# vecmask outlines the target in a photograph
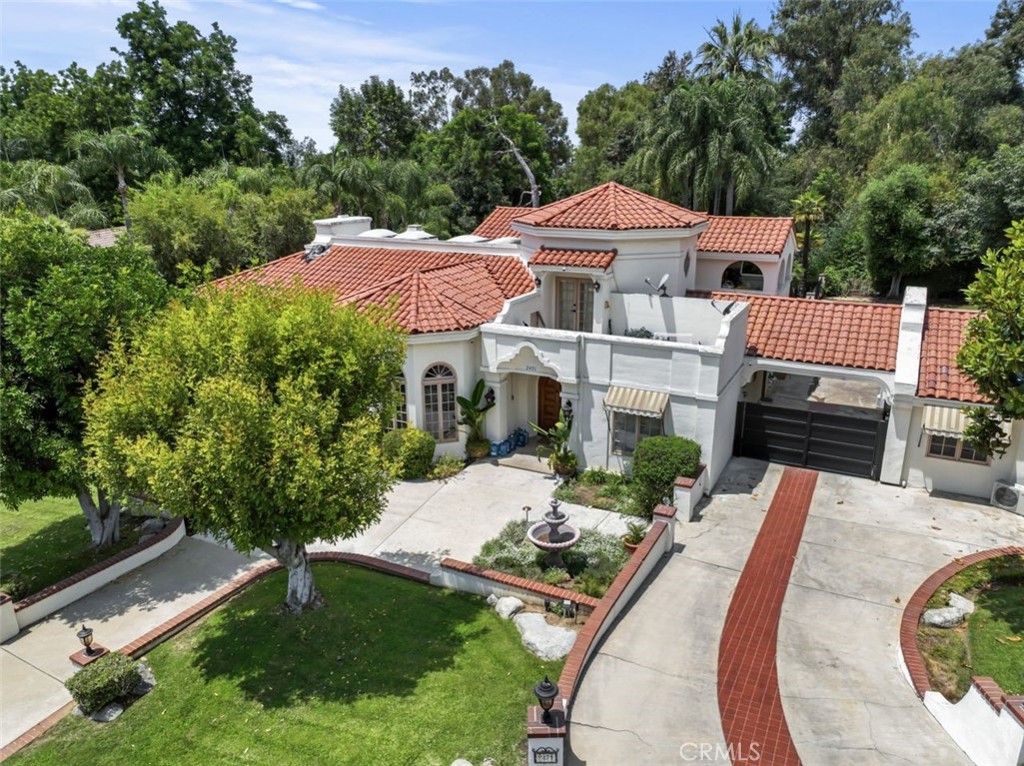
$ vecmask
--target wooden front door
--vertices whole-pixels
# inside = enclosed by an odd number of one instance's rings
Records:
[[[559,381],[541,376],[538,380],[538,415],[537,425],[545,429],[550,429],[558,421],[561,405],[561,386]]]

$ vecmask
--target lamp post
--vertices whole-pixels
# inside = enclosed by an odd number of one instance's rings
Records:
[[[95,654],[95,650],[92,649],[93,639],[93,630],[88,628],[83,624],[81,629],[76,635],[80,642],[84,648],[84,652],[86,656],[91,657]]]
[[[552,683],[546,675],[544,679],[535,686],[534,692],[539,704],[543,711],[541,719],[545,725],[552,726],[554,722],[551,712],[554,702],[559,693],[558,685]]]

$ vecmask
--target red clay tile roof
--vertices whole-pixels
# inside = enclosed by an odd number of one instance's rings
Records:
[[[543,246],[533,254],[530,260],[530,265],[578,267],[583,268],[606,269],[611,265],[617,254],[617,250],[581,250],[548,248]]]
[[[917,395],[921,397],[943,399],[974,403],[990,403],[989,399],[978,392],[973,381],[960,371],[955,362],[956,355],[963,341],[968,322],[978,312],[938,308],[927,308],[923,336]]]
[[[122,226],[119,227],[107,228],[88,231],[87,244],[94,247],[113,247],[117,242],[126,232],[126,227]]]
[[[439,332],[470,329],[493,319],[501,310],[506,299],[534,290],[533,278],[517,256],[489,255],[369,247],[333,246],[310,262],[302,251],[220,281],[254,280],[262,284],[287,284],[297,280],[307,287],[331,290],[344,302],[385,305],[393,298],[397,299],[397,320],[410,333]]]
[[[698,251],[708,253],[759,254],[781,255],[793,226],[793,218],[744,217],[740,216],[709,216],[709,224],[706,230],[700,234],[698,241]]]
[[[707,217],[689,210],[614,182],[609,182],[592,189],[529,211],[515,218],[516,222],[544,228],[589,229],[621,231],[627,230],[671,228],[688,228],[707,221]]]
[[[515,218],[533,209],[529,207],[498,206],[482,221],[472,233],[478,236],[494,239],[505,237],[517,237],[521,236],[510,227],[510,222]]]
[[[714,291],[710,296],[717,301],[742,301],[750,304],[747,326],[747,352],[763,358],[807,363],[886,371],[895,371],[901,309],[899,304],[869,304],[755,295]]]

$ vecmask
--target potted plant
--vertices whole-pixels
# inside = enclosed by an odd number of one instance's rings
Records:
[[[455,398],[460,409],[461,417],[458,423],[467,427],[467,434],[466,453],[469,458],[478,458],[488,456],[490,449],[490,442],[484,436],[483,427],[486,414],[495,404],[494,395],[492,391],[485,392],[485,380],[479,379],[469,398],[459,396]]]
[[[641,522],[629,522],[627,525],[627,532],[623,537],[623,544],[628,551],[634,552],[643,541],[647,532],[647,526]]]
[[[549,453],[548,460],[549,465],[556,474],[564,478],[574,476],[578,465],[577,456],[570,446],[570,440],[572,421],[562,410],[555,424],[549,430],[532,423],[530,425],[535,432],[547,439],[547,447],[540,447]]]

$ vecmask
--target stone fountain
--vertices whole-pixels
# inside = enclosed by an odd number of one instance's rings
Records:
[[[566,568],[561,554],[572,547],[580,540],[580,530],[566,523],[570,517],[560,510],[560,501],[553,498],[550,502],[551,509],[544,514],[543,521],[533,524],[526,533],[530,542],[538,548],[547,553],[544,563],[546,568]]]

